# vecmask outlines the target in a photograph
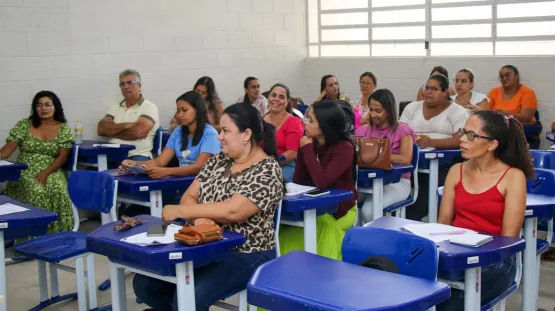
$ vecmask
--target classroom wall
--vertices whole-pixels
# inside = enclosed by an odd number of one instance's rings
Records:
[[[175,99],[184,92],[191,89],[198,78],[204,75],[211,75],[225,104],[234,103],[243,92],[243,79],[250,75],[259,77],[263,91],[279,80],[292,85],[299,84],[306,55],[306,0],[52,0],[0,0],[0,126],[0,146],[4,141],[8,132],[17,121],[28,116],[32,98],[38,91],[47,89],[56,92],[62,100],[66,116],[73,126],[76,119],[84,122],[84,138],[96,138],[96,125],[110,105],[122,99],[117,80],[119,72],[127,68],[137,69],[142,75],[144,96],[159,106],[162,126],[167,125],[175,108]]]
[[[520,71],[521,82],[535,90],[539,103],[540,120],[544,127],[544,131],[551,129],[551,123],[555,118],[555,57],[442,57],[417,58],[307,58],[303,72],[305,80],[303,96],[306,102],[311,102],[318,96],[320,87],[320,78],[327,73],[337,75],[341,91],[346,93],[353,99],[360,97],[359,78],[364,71],[371,71],[378,77],[378,88],[389,88],[395,95],[397,102],[408,100],[415,100],[418,89],[426,80],[434,66],[441,65],[448,69],[450,79],[454,78],[456,71],[462,68],[469,68],[474,71],[476,84],[474,90],[487,95],[490,89],[500,85],[497,79],[499,69],[504,65],[513,63]],[[546,148],[550,145],[543,134],[542,147]]]

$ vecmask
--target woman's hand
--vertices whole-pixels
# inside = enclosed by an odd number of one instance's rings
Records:
[[[168,168],[162,167],[153,167],[145,169],[145,171],[150,178],[155,179],[160,179],[164,177],[169,176],[169,172]]]
[[[128,168],[124,165],[135,166],[136,166],[137,163],[135,161],[129,160],[124,160],[118,168],[119,171],[124,172],[129,172]]]
[[[179,217],[178,212],[179,214],[179,205],[165,205],[162,211],[162,218],[164,222],[168,223],[173,221],[178,218],[182,218],[183,217]]]
[[[216,222],[210,219],[206,218],[198,218],[194,220],[194,225],[199,225],[203,224],[214,225],[216,224]]]
[[[324,89],[319,95],[316,100],[316,101],[320,101],[321,100],[327,96],[327,91]]]
[[[300,141],[299,143],[300,147],[302,147],[308,144],[309,144],[313,143],[313,139],[312,138],[307,136],[303,136]]]
[[[34,177],[36,181],[44,187],[45,186],[46,186],[47,179],[49,175],[47,172],[43,171],[42,171],[36,175]]]
[[[422,135],[418,136],[415,142],[420,147],[432,147],[431,144],[431,138],[425,135]]]

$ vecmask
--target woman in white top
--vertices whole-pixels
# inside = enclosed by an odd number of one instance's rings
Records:
[[[415,142],[421,147],[430,147],[442,149],[450,149],[459,148],[460,138],[457,134],[458,129],[464,127],[467,117],[466,109],[461,106],[454,104],[451,100],[448,92],[449,86],[448,78],[443,75],[432,75],[423,87],[424,100],[410,103],[404,110],[399,122],[409,125],[419,135]]]
[[[469,69],[462,69],[457,72],[456,77],[454,80],[457,94],[451,97],[452,100],[459,105],[467,109],[467,114],[469,115],[473,112],[482,109],[488,109],[489,104],[489,100],[487,96],[483,94],[472,91],[475,84],[474,81],[474,76],[473,72]]]
[[[361,117],[360,125],[367,124],[369,123],[369,117],[367,117],[370,110],[369,105],[369,99],[371,94],[373,93],[377,86],[377,78],[373,73],[369,72],[365,72],[360,76],[359,83],[361,93],[361,97],[352,101],[352,105],[354,109],[358,108],[360,113]]]

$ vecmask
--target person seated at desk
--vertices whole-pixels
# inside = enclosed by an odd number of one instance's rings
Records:
[[[512,115],[523,124],[535,124],[537,121],[534,116],[537,110],[538,102],[534,91],[526,86],[520,83],[520,78],[518,69],[512,65],[504,65],[499,72],[499,79],[502,85],[491,90],[488,95],[490,101],[489,106],[490,110],[498,111],[506,116]],[[540,142],[539,136],[542,132],[538,132],[527,138],[531,148],[536,150],[539,146]]]
[[[454,80],[457,93],[455,96],[451,96],[451,100],[462,107],[467,109],[467,113],[469,116],[472,112],[485,109],[489,109],[489,99],[486,95],[472,91],[475,85],[474,78],[475,80],[474,73],[469,69],[462,69],[457,72],[456,77]]]
[[[247,77],[244,82],[245,95],[241,96],[237,101],[237,103],[243,103],[251,105],[255,107],[259,112],[262,115],[266,114],[268,110],[268,102],[267,98],[261,95],[260,88],[260,84],[258,79],[254,77]]]
[[[0,150],[0,160],[9,158],[18,147],[20,151],[17,162],[28,164],[28,169],[22,171],[19,181],[8,182],[5,194],[10,197],[25,204],[53,212],[58,215],[58,220],[48,226],[48,234],[72,230],[74,223],[71,203],[68,192],[66,176],[60,169],[65,162],[72,148],[73,138],[72,131],[66,120],[61,102],[57,95],[50,91],[40,91],[34,97],[32,103],[32,112],[31,116],[18,122],[10,131],[6,143]]]
[[[413,144],[416,134],[408,125],[398,122],[397,115],[396,102],[394,96],[390,90],[386,89],[379,89],[370,95],[369,114],[370,123],[362,126],[355,130],[355,135],[359,136],[381,138],[385,137],[389,139],[391,144],[391,163],[412,164]],[[411,188],[410,173],[402,174],[400,182],[385,185],[383,188],[383,206],[386,207],[405,200],[410,194]],[[361,208],[363,223],[373,221],[373,208],[372,195],[360,193],[358,203],[363,206]]]
[[[430,77],[436,75],[442,75],[448,78],[448,73],[447,69],[442,66],[437,66],[432,69],[432,70],[430,74]],[[425,94],[424,95],[424,90],[425,89],[421,88],[418,90],[417,97],[417,101],[421,101],[424,100]],[[454,90],[452,88],[448,88],[448,92],[449,96],[453,96],[456,94]]]
[[[166,205],[163,210],[163,219],[169,222],[181,217],[197,224],[210,223],[222,224],[225,230],[245,234],[246,243],[230,251],[226,260],[194,270],[195,286],[196,310],[208,311],[210,306],[230,293],[245,289],[250,277],[260,265],[275,258],[276,254],[274,246],[274,217],[276,209],[285,192],[275,141],[275,128],[263,120],[257,110],[250,105],[236,104],[226,108],[220,122],[222,130],[218,137],[222,144],[222,152],[210,158],[181,199],[181,205]],[[177,310],[176,285],[138,274],[134,278],[133,285],[136,296],[155,310]],[[264,149],[259,146],[264,141]]]
[[[119,84],[124,100],[117,104],[113,104],[108,110],[106,116],[98,123],[97,132],[99,136],[110,137],[109,143],[134,145],[136,149],[130,151],[128,155],[130,160],[139,161],[145,161],[152,158],[153,140],[159,125],[159,118],[158,107],[151,102],[145,99],[141,93],[141,79],[140,75],[136,70],[128,69],[121,72],[119,76]]]
[[[279,155],[286,158],[280,162],[285,182],[291,182],[295,168],[299,142],[304,135],[304,131],[301,119],[293,115],[290,107],[288,101],[290,97],[290,92],[288,87],[281,83],[277,83],[270,89],[269,100],[269,110],[268,114],[264,115],[263,119],[273,125],[276,129],[276,142]]]
[[[521,125],[517,119],[511,116],[507,117],[498,112],[484,110],[473,113],[459,133],[461,140],[460,146],[462,157],[469,161],[452,166],[449,172],[445,184],[438,222],[440,223],[486,233],[519,238],[524,219],[526,206],[526,179],[533,178],[534,170],[531,158]],[[481,299],[483,304],[500,295],[508,289],[515,279],[516,267],[515,258],[510,258],[482,272]],[[437,306],[437,310],[464,310],[464,291],[452,289],[451,298]]]
[[[467,114],[466,109],[452,102],[448,93],[449,85],[448,79],[443,75],[432,75],[423,87],[424,93],[424,100],[410,103],[404,110],[402,114],[399,122],[406,124],[413,129],[419,135],[415,140],[420,148],[430,147],[440,149],[459,149],[460,138],[457,134],[458,129],[463,127],[467,118]],[[420,173],[419,177],[419,193],[417,201],[413,205],[406,209],[407,218],[419,221],[428,214],[428,201],[429,175]],[[449,167],[440,167],[438,174],[438,185],[442,186],[448,171]]]
[[[352,191],[353,198],[340,203],[338,209],[333,215],[325,214],[317,218],[317,254],[334,259],[340,260],[342,241],[346,231],[353,226],[356,220],[356,202],[358,195],[355,185],[356,167],[357,160],[355,150],[350,136],[347,131],[345,115],[337,101],[323,100],[314,104],[309,108],[307,117],[303,121],[306,134],[301,140],[293,181],[298,184],[305,185],[313,185],[321,189],[342,189]],[[282,225],[280,232],[280,244],[281,254],[285,254],[291,251],[304,249],[303,228]]]
[[[199,78],[195,84],[193,90],[200,94],[206,103],[207,109],[208,121],[213,128],[217,130],[218,134],[220,130],[219,122],[224,109],[224,106],[217,93],[215,84],[212,78],[207,76],[202,76],[204,77]],[[174,129],[181,125],[179,121],[178,121],[177,112],[172,119],[170,123],[170,132],[173,132]]]
[[[344,93],[340,92],[339,83],[336,77],[332,75],[328,74],[321,78],[321,87],[319,96],[316,98],[315,102],[318,102],[324,99],[331,100],[340,100],[345,101],[350,103],[349,97]]]
[[[196,175],[207,162],[210,157],[220,152],[221,148],[218,138],[218,133],[212,126],[207,123],[207,106],[204,100],[200,94],[194,91],[188,91],[176,99],[177,110],[176,115],[181,125],[173,131],[164,149],[160,155],[153,160],[145,161],[138,161],[126,160],[121,163],[134,166],[146,165],[146,173],[152,178],[157,179],[169,176],[183,176]],[[175,155],[179,162],[179,167],[166,167]],[[123,164],[120,169],[124,171],[128,171]]]
[[[369,103],[369,99],[371,94],[373,93],[377,86],[377,78],[373,73],[369,72],[364,72],[359,79],[359,84],[361,93],[361,97],[353,101],[352,104],[354,110],[359,110],[360,118],[360,125],[368,124],[369,122],[368,114],[370,110]]]

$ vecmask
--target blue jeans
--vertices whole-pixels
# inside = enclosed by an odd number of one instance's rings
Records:
[[[233,251],[230,252],[226,260],[208,265],[194,270],[195,288],[195,302],[197,311],[207,311],[215,302],[225,298],[229,294],[246,289],[247,284],[256,269],[262,264],[275,258],[276,254],[275,250],[256,253],[244,253]],[[148,306],[158,311],[177,311],[177,304],[176,286],[177,285],[142,275],[136,274],[133,281],[133,286],[136,296],[144,302]]]
[[[135,161],[146,161],[151,160],[151,158],[146,156],[140,155],[135,155],[127,158],[130,160]]]
[[[281,166],[283,178],[285,182],[292,182],[293,177],[295,169],[296,163],[296,162],[297,161],[293,160],[288,163],[288,164]]]
[[[504,293],[514,282],[516,273],[516,261],[514,258],[510,258],[493,266],[481,273],[481,306]],[[464,292],[465,291],[451,288],[451,297],[447,300],[437,305],[436,310],[439,311],[464,311]]]

